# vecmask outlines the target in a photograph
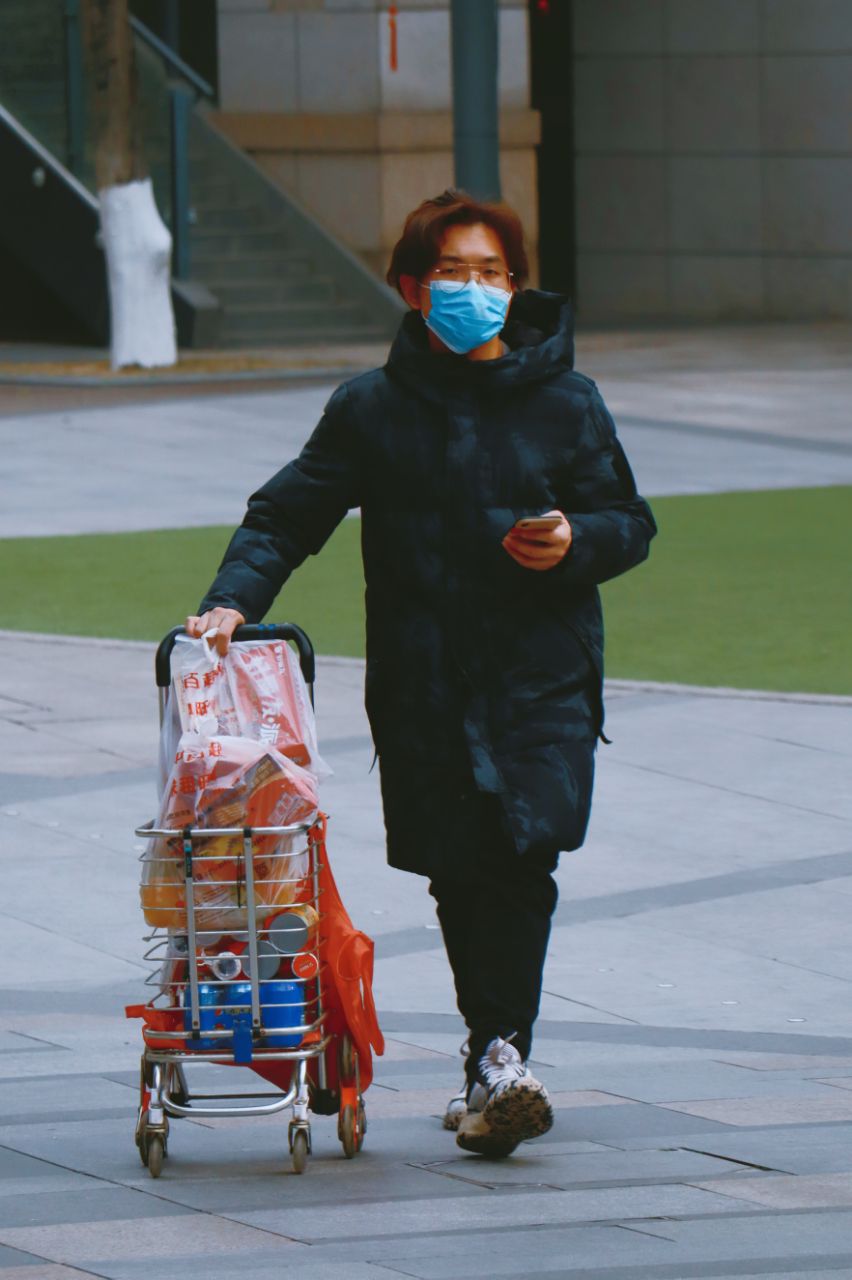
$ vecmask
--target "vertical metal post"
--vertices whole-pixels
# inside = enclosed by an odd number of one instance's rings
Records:
[[[63,15],[65,34],[65,89],[67,132],[67,167],[77,176],[81,176],[84,159],[85,135],[84,77],[80,13],[80,0],[65,0]]]
[[[175,278],[188,279],[190,271],[189,227],[190,223],[188,142],[189,132],[189,122],[193,101],[192,93],[180,83],[172,82],[169,87],[171,150],[171,230],[173,243],[172,270]]]
[[[254,854],[251,828],[245,827],[243,833],[243,856],[247,898],[249,973],[251,992],[251,1008],[252,1026],[255,1031],[259,1031],[261,1027],[261,1017],[259,991],[259,961],[257,927],[257,905],[253,858]]]
[[[194,881],[193,862],[193,850],[191,828],[185,827],[182,833],[183,840],[185,897],[187,918],[188,954],[189,965],[192,1039],[197,1039],[200,1027],[200,1005],[197,954],[197,935],[195,917]]]
[[[498,116],[498,23],[497,0],[451,0],[454,153],[455,152],[455,184],[479,199],[498,199],[500,195]]]
[[[320,934],[324,926],[320,895],[321,891],[320,880],[320,850],[324,850],[324,842],[318,839],[315,828],[308,833],[308,841],[310,873],[312,881],[313,899],[318,916],[316,947],[319,952]],[[313,1018],[308,1018],[303,1014],[307,1021],[315,1021],[320,1024],[320,1034],[326,1034],[326,1027],[321,1023],[325,1012],[322,979],[322,966],[320,962],[315,979],[315,1009]],[[317,1059],[318,1084],[320,1089],[324,1090],[328,1087],[325,1051]],[[303,987],[303,995],[307,998],[307,981]],[[305,999],[305,1009],[307,1010],[307,999]],[[313,682],[310,689],[313,693]]]

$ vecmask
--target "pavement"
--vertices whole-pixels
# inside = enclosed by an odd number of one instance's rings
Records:
[[[562,858],[560,890],[533,1059],[557,1106],[554,1130],[498,1164],[460,1153],[437,1119],[460,1082],[461,1025],[426,883],[386,867],[359,661],[321,658],[316,691],[321,749],[336,772],[324,785],[331,859],[350,914],[377,940],[376,998],[388,1047],[367,1097],[369,1132],[361,1155],[343,1159],[332,1119],[313,1119],[314,1152],[304,1177],[290,1172],[284,1119],[174,1122],[164,1176],[151,1182],[133,1147],[139,1026],[122,1018],[123,1005],[139,999],[145,974],[134,826],[155,812],[156,707],[151,645],[0,633],[0,808],[6,941],[0,1002],[0,1280],[150,1276],[376,1280],[514,1276],[526,1280],[684,1280],[688,1277],[852,1277],[852,969],[848,925],[852,891],[852,700],[614,683],[607,688],[609,747],[600,748],[595,810],[586,847]],[[675,335],[665,344],[637,334],[590,341],[584,363],[612,407],[646,493],[788,484],[850,483],[849,373],[840,367],[835,331],[792,342],[790,333]],[[216,522],[237,518],[252,472],[285,461],[328,389],[265,390],[257,394],[186,396],[140,405],[13,412],[0,421],[4,467],[15,444],[16,486],[50,470],[30,533],[150,526],[130,498],[170,435],[177,443],[166,473],[194,463],[197,484],[216,488]],[[169,524],[201,521],[189,501],[171,508]],[[203,441],[230,444],[224,469]],[[94,465],[112,437],[117,443],[110,468]],[[196,1068],[202,1083],[216,1083],[217,1069]]]

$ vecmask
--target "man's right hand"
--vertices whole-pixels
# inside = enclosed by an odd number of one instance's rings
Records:
[[[199,638],[213,628],[218,633],[211,639],[218,653],[223,656],[227,653],[232,635],[237,627],[245,624],[245,618],[237,610],[221,607],[217,607],[200,616],[188,616],[185,625],[186,632],[190,637]]]

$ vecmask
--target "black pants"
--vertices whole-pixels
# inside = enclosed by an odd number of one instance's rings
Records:
[[[467,1074],[473,1080],[478,1059],[491,1039],[516,1033],[512,1042],[524,1060],[530,1055],[533,1025],[538,1014],[545,957],[558,891],[552,875],[559,853],[518,856],[505,830],[498,798],[468,790],[460,811],[454,838],[464,838],[465,856],[459,857],[454,868],[432,878],[430,886],[454,978],[458,1007],[471,1034]]]

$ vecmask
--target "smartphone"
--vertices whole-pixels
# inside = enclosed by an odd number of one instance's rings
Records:
[[[559,527],[563,521],[561,515],[542,515],[522,518],[515,523],[517,528],[526,530],[545,531],[553,530]]]

